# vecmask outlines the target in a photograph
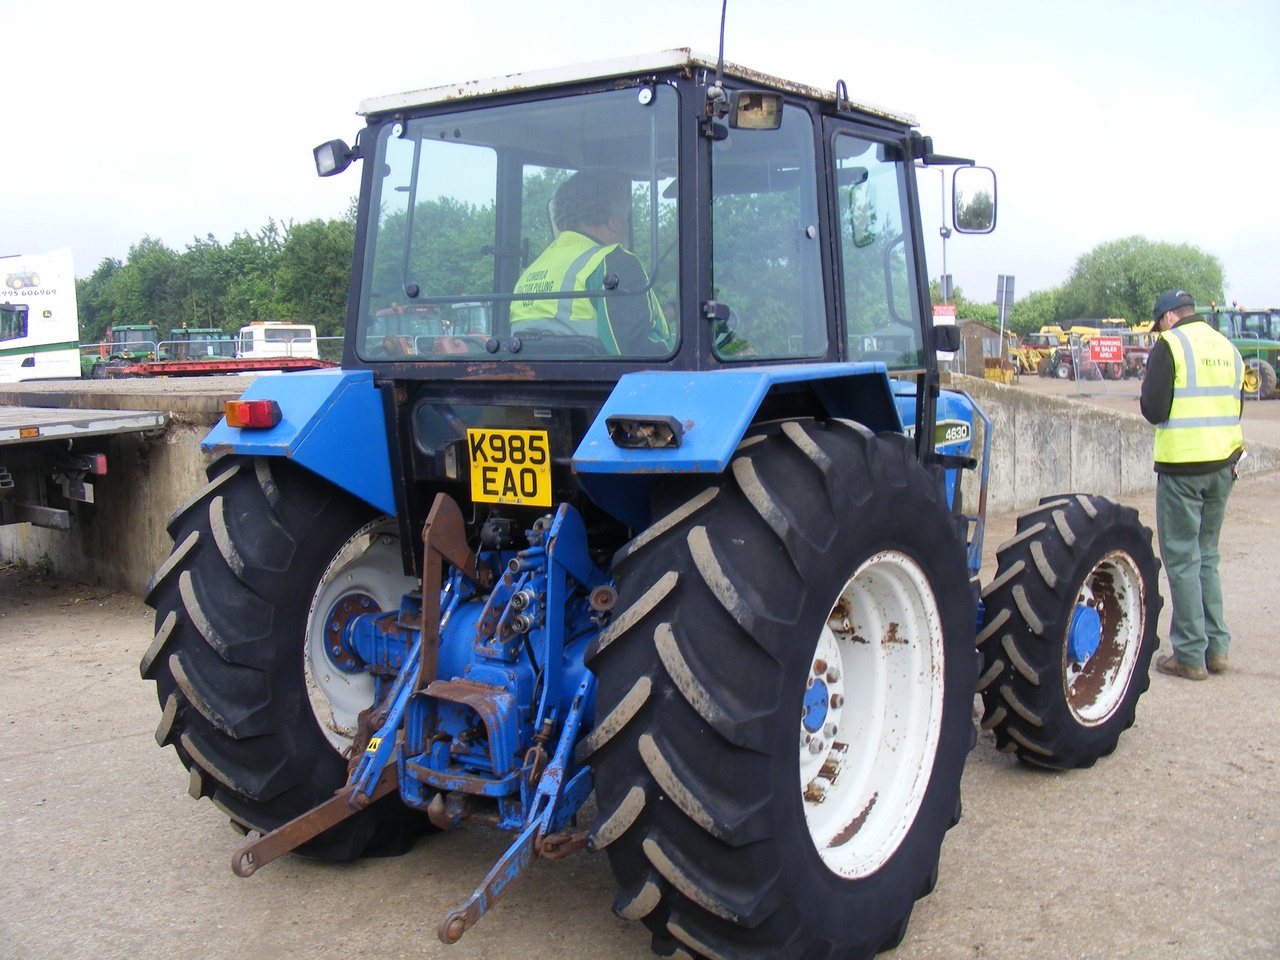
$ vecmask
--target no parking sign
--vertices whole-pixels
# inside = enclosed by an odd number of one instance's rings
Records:
[[[1090,359],[1096,363],[1118,363],[1123,361],[1123,350],[1121,337],[1094,337],[1089,340],[1089,351]]]

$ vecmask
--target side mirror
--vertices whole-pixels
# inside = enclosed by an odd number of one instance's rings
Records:
[[[731,128],[758,130],[774,130],[780,128],[783,108],[782,94],[752,90],[739,90],[729,92],[728,122]]]
[[[318,175],[325,178],[343,172],[350,164],[356,153],[341,139],[329,141],[313,149],[313,154]]]
[[[994,171],[987,167],[967,166],[956,169],[953,175],[952,193],[953,201],[952,221],[957,232],[975,234],[985,234],[993,231],[996,223],[996,180]]]

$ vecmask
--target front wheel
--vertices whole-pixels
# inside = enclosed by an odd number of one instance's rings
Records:
[[[331,611],[392,609],[415,582],[404,576],[396,527],[364,504],[285,459],[227,457],[212,464],[209,484],[173,516],[169,528],[176,547],[153,579],[146,599],[156,610],[156,637],[140,664],[143,678],[154,680],[163,715],[155,737],[162,746],[172,744],[191,775],[191,794],[208,797],[244,828],[267,832],[329,799],[346,781],[348,764],[341,752],[351,744],[359,711],[373,701],[373,686],[366,673],[346,672],[327,656],[324,629]],[[406,849],[424,821],[389,795],[298,851],[333,860]]]
[[[984,625],[977,642],[984,661],[980,685],[984,706],[983,728],[994,731],[998,748],[1034,765],[1060,769],[1087,767],[1114,750],[1120,736],[1134,721],[1137,701],[1149,685],[1148,666],[1158,643],[1156,628],[1162,601],[1158,588],[1158,563],[1152,549],[1152,532],[1140,523],[1136,511],[1099,496],[1074,495],[1047,499],[1018,518],[1016,536],[998,548],[998,574],[984,592]]]
[[[742,442],[726,475],[701,486],[668,486],[658,522],[614,558],[622,611],[588,651],[587,662],[599,679],[595,728],[579,749],[594,771],[599,810],[590,843],[607,850],[619,885],[614,911],[648,925],[660,955],[680,950],[705,957],[864,958],[900,942],[914,902],[933,887],[944,833],[958,820],[960,774],[976,735],[972,720],[975,608],[961,539],[939,473],[919,466],[910,442],[899,436],[877,437],[850,421],[771,424]]]
[[[1247,397],[1259,399],[1269,399],[1276,393],[1277,385],[1277,374],[1275,368],[1268,362],[1259,358],[1251,358],[1245,361],[1246,368],[1244,383],[1244,392]]]

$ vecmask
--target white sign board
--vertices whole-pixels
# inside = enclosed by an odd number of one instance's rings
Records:
[[[956,325],[956,308],[954,304],[934,304],[933,309],[933,320],[934,326],[951,325]],[[955,353],[951,351],[937,351],[938,360],[954,360]]]
[[[40,255],[0,256],[0,383],[53,378],[78,378],[80,374],[77,304],[71,250],[64,248]]]

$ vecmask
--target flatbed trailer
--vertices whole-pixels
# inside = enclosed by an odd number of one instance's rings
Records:
[[[189,360],[185,361],[159,360],[112,364],[103,368],[107,377],[156,376],[203,376],[234,373],[257,373],[277,371],[283,372],[320,369],[337,366],[334,362],[316,358],[302,357],[270,357],[266,358],[232,358]]]
[[[49,408],[21,406],[0,406],[0,525],[28,522],[36,526],[62,530],[71,529],[74,503],[94,503],[94,481],[108,470],[107,441],[112,436],[130,433],[152,433],[165,429],[168,415],[153,411]]]

